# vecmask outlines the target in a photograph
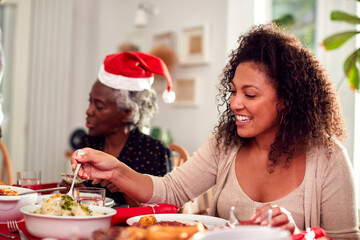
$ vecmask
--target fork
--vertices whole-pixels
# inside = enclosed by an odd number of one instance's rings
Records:
[[[20,235],[20,239],[23,240],[28,240],[28,239],[25,235],[19,228],[16,221],[14,220],[11,220],[7,221],[7,223],[8,231],[12,233],[18,232]]]
[[[235,228],[237,224],[238,226],[239,222],[235,215],[234,210],[235,212],[235,208],[233,205],[230,209],[230,213],[229,215],[230,221],[229,219],[228,226],[232,227],[230,228]]]

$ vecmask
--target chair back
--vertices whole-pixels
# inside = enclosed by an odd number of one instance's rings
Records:
[[[184,162],[188,160],[190,156],[187,150],[183,147],[177,144],[171,143],[172,144],[168,144],[168,146],[172,152],[173,154],[173,166],[174,168],[179,166],[183,164]]]
[[[194,199],[193,200],[186,203],[185,204],[180,211],[180,212],[186,214],[201,214],[206,215],[210,206],[210,204],[212,200],[212,189],[209,189],[209,190]],[[182,165],[183,164],[190,158],[190,156],[187,150],[183,147],[177,144],[168,144],[168,146],[172,152],[173,154],[173,158],[174,162],[173,167],[175,168]]]
[[[2,156],[2,166],[1,171],[0,180],[8,185],[10,185],[14,184],[13,171],[10,156],[8,150],[6,146],[2,140],[0,140],[0,149]],[[5,180],[5,175],[7,178],[7,180]]]

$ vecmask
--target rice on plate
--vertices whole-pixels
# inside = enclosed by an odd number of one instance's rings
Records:
[[[78,203],[71,198],[70,196],[66,195],[54,195],[54,196],[47,198],[43,199],[42,203],[40,208],[34,211],[32,213],[59,216],[96,216],[103,215],[106,213],[102,213],[90,210],[88,205],[86,204],[82,204]]]

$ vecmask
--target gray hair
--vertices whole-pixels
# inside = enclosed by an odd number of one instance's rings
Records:
[[[152,119],[158,111],[158,106],[156,100],[156,95],[155,90],[152,89],[148,90],[139,91],[117,90],[114,91],[114,98],[118,107],[118,111],[126,110],[130,110],[131,114],[128,120],[128,124],[137,127],[141,130],[144,128],[149,128]]]

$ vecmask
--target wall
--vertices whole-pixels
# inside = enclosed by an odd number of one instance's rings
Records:
[[[90,1],[97,12],[87,13],[89,7],[83,8],[84,4],[79,2],[76,7],[76,28],[74,32],[74,46],[78,46],[74,50],[74,58],[79,69],[73,69],[74,75],[78,81],[76,88],[72,90],[75,94],[70,96],[76,96],[76,100],[71,102],[70,111],[72,112],[69,121],[71,130],[80,127],[84,127],[85,117],[84,113],[87,106],[88,93],[94,81],[103,58],[108,54],[117,50],[117,46],[130,37],[139,36],[144,39],[138,40],[143,44],[142,51],[150,51],[153,35],[169,31],[174,33],[176,46],[178,46],[178,37],[182,28],[202,24],[209,24],[211,31],[211,61],[208,65],[188,66],[189,67],[179,66],[171,73],[174,81],[179,78],[195,77],[197,81],[197,92],[199,100],[197,107],[179,107],[174,105],[163,104],[160,95],[158,99],[159,107],[159,114],[153,119],[153,126],[158,126],[171,130],[175,142],[184,146],[192,153],[202,144],[213,129],[217,121],[217,112],[215,103],[216,87],[220,73],[226,62],[227,36],[227,1],[207,0],[191,1],[193,0],[177,1],[156,0],[152,1],[160,10],[159,16],[149,16],[148,26],[143,29],[135,29],[133,23],[135,11],[139,1],[115,0],[105,0],[101,1]],[[84,41],[89,42],[88,51],[90,45],[94,47],[92,52],[85,51]],[[89,21],[97,23],[89,27]],[[243,12],[247,10],[246,6],[242,6]],[[86,28],[80,33],[76,31]],[[79,90],[81,81],[82,86]]]

